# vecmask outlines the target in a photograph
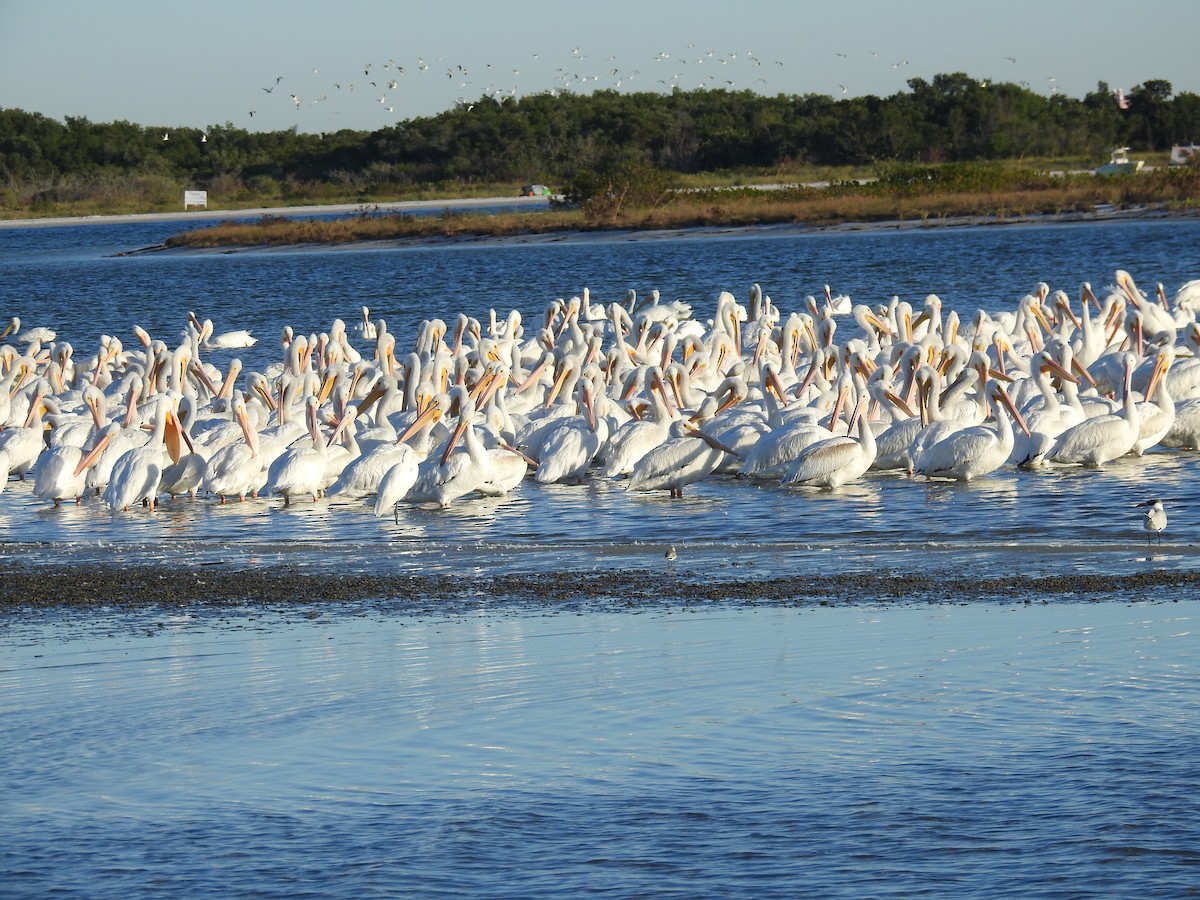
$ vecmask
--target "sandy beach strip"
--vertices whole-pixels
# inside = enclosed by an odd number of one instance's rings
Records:
[[[351,215],[367,210],[380,213],[389,212],[453,209],[470,209],[500,206],[527,206],[533,209],[545,208],[550,201],[544,197],[507,196],[486,198],[455,198],[385,202],[365,202],[361,203],[237,209],[192,209],[187,211],[101,215],[0,219],[0,229],[12,228],[97,225],[165,222],[214,221],[261,218],[265,216],[292,216]]]

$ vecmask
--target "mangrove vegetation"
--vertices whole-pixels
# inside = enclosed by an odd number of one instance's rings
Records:
[[[183,189],[207,189],[210,207],[225,209],[344,202],[369,205],[390,200],[515,194],[521,184],[543,183],[579,202],[573,214],[595,223],[612,223],[636,210],[644,216],[687,207],[697,219],[734,216],[752,197],[736,190],[696,199],[678,188],[734,188],[761,182],[796,184],[817,180],[833,182],[821,195],[792,187],[771,201],[817,209],[823,204],[872,204],[936,186],[940,193],[959,194],[955,179],[972,182],[970,193],[1046,191],[1037,201],[1018,199],[1014,205],[1044,208],[1105,201],[1146,188],[1075,186],[1069,178],[1047,185],[1045,171],[1094,167],[1117,145],[1164,162],[1171,144],[1200,140],[1200,96],[1152,79],[1127,92],[1121,104],[1104,82],[1083,98],[1041,95],[1017,83],[985,83],[961,72],[908,81],[908,89],[888,97],[833,98],[815,94],[763,96],[750,91],[698,90],[650,93],[539,94],[499,101],[489,97],[374,132],[252,132],[226,124],[202,129],[69,118],[62,122],[16,109],[0,109],[0,217],[176,211]],[[1164,181],[1167,194],[1195,190]],[[927,203],[913,215],[938,214]],[[874,189],[859,182],[878,178]]]

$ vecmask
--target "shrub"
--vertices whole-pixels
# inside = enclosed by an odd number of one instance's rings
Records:
[[[677,175],[639,163],[627,163],[601,171],[581,170],[564,187],[564,198],[567,203],[579,206],[588,220],[611,220],[633,208],[657,208],[672,199],[679,182]]]

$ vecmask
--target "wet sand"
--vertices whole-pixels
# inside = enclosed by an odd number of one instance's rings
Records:
[[[557,611],[635,610],[705,604],[796,606],[848,604],[1087,601],[1176,601],[1196,596],[1200,573],[1158,570],[1126,575],[1050,575],[1019,578],[985,578],[919,573],[854,574],[792,578],[711,577],[701,572],[629,570],[484,576],[410,575],[316,575],[311,571],[284,567],[235,569],[226,567],[163,568],[159,566],[103,567],[80,569],[0,567],[0,614],[49,609],[124,610],[268,607],[281,604],[313,607],[359,601],[381,601],[397,611],[415,614],[464,612],[484,608]]]

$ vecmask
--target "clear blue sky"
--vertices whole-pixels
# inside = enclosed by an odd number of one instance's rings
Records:
[[[960,71],[981,78],[1027,83],[1034,91],[1081,97],[1102,82],[1125,88],[1162,77],[1180,91],[1200,92],[1200,3],[1195,0],[1005,0],[998,2],[846,0],[725,0],[619,0],[504,3],[388,0],[309,2],[302,0],[108,0],[0,0],[0,106],[41,113],[56,120],[80,115],[96,123],[123,120],[154,127],[231,124],[253,130],[333,131],[343,128],[372,130],[491,95],[499,97],[563,90],[587,93],[598,88],[657,91],[706,85],[774,94],[889,95],[906,89],[907,79]]]

